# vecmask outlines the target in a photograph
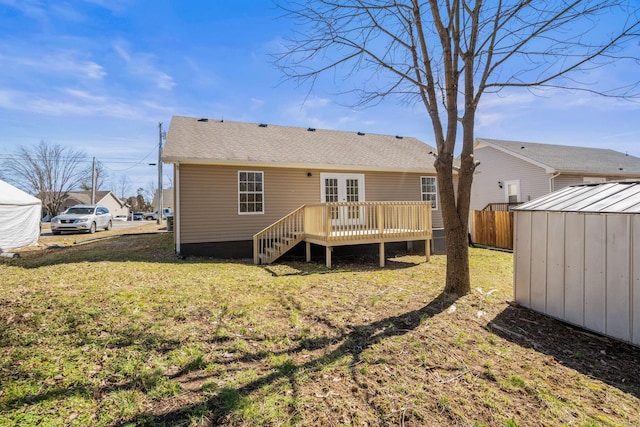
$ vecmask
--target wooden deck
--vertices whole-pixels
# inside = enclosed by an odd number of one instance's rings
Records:
[[[430,241],[432,237],[432,229],[431,202],[347,202],[343,203],[326,203],[303,206],[260,232],[254,235],[254,263],[259,264],[271,263],[301,241],[306,241],[306,260],[311,261],[311,243],[326,247],[326,266],[331,268],[331,251],[333,247],[340,246],[379,243],[380,266],[385,265],[384,248],[385,242],[392,242],[424,240],[427,261],[429,257]]]

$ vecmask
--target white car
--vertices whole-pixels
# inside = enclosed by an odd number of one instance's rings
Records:
[[[153,212],[144,214],[144,219],[147,220],[157,220],[158,218],[158,211],[156,210]],[[168,216],[173,216],[173,211],[169,208],[163,208],[163,210],[162,216],[164,220]]]
[[[126,221],[128,220],[127,215],[117,215],[112,219],[115,221]]]
[[[83,205],[77,205],[67,209],[64,213],[51,219],[51,226],[52,234],[57,235],[64,231],[84,232],[93,233],[98,229],[110,230],[112,227],[112,218],[108,208],[103,206]]]

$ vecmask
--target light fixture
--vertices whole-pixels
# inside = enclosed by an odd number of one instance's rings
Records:
[[[498,187],[502,189],[503,187],[503,183],[502,181],[498,181]]]
[[[307,177],[312,177],[312,172],[307,172]]]

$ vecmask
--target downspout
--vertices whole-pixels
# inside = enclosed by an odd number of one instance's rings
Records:
[[[178,162],[174,164],[174,210],[175,208],[174,217],[174,232],[176,251],[176,256],[181,256],[181,222],[180,185],[180,181],[179,164]]]
[[[549,193],[553,192],[554,190],[554,182],[555,178],[562,174],[560,173],[562,172],[555,172],[549,179]]]

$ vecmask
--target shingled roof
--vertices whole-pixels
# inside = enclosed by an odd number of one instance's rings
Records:
[[[548,173],[567,173],[592,174],[611,176],[640,176],[640,158],[622,153],[609,149],[605,149],[558,145],[524,142],[478,138],[476,142],[476,147],[484,145],[489,146],[543,168]]]
[[[433,166],[435,149],[415,138],[364,133],[227,121],[212,120],[173,116],[162,156],[163,161],[169,163],[185,163],[243,165],[336,169],[423,172],[436,173]]]

